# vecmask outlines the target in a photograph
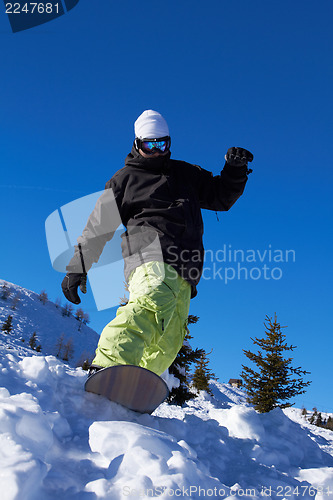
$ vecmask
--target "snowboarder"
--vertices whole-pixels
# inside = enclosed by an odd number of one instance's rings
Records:
[[[126,158],[124,166],[106,184],[104,193],[99,199],[75,248],[74,256],[66,268],[68,272],[62,282],[62,289],[66,298],[75,304],[80,303],[78,288],[86,294],[86,274],[94,262],[98,261],[106,242],[110,240],[120,222],[127,228],[122,237],[122,252],[124,260],[124,272],[129,292],[129,302],[119,308],[115,318],[103,329],[89,374],[95,373],[98,369],[110,366],[128,364],[143,367],[160,375],[171,365],[182,345],[186,331],[190,299],[195,297],[203,266],[204,250],[202,241],[203,229],[201,209],[227,212],[243,193],[249,171],[247,163],[253,160],[253,154],[243,148],[235,147],[228,149],[223,170],[216,176],[198,166],[172,159],[170,149],[171,140],[167,123],[161,114],[152,110],[145,110],[134,124],[135,138],[131,152]],[[119,212],[119,217],[111,215],[114,205]]]

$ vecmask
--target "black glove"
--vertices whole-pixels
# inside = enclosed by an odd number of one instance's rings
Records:
[[[225,154],[225,159],[229,165],[236,167],[242,167],[247,166],[247,162],[252,162],[253,158],[253,154],[247,150],[239,147],[233,147],[228,149],[226,156]]]
[[[86,287],[87,279],[87,273],[68,273],[63,280],[61,286],[64,294],[67,300],[75,304],[79,304],[81,302],[80,298],[78,294],[78,287],[80,288],[81,292],[85,294],[87,291]]]

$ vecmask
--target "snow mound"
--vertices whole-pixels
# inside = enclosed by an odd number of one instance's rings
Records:
[[[183,407],[162,404],[152,415],[139,415],[94,394],[84,392],[85,372],[80,368],[72,368],[53,356],[35,355],[15,351],[0,343],[0,486],[3,500],[54,500],[60,498],[64,500],[143,498],[147,497],[164,498],[176,497],[187,498],[215,497],[229,499],[236,497],[259,499],[268,496],[274,500],[296,498],[323,500],[333,489],[333,432],[314,427],[301,418],[299,410],[275,410],[267,414],[258,414],[244,402],[244,393],[224,384],[212,382],[214,398],[203,393]]]
[[[166,433],[132,422],[95,422],[89,428],[89,442],[91,450],[104,457],[108,473],[107,477],[90,483],[86,487],[88,491],[93,491],[98,497],[107,498],[120,498],[127,493],[134,496],[149,490],[157,492],[186,489],[197,487],[213,488],[218,486],[219,482],[211,477],[208,470],[204,469],[198,462],[196,453],[183,441],[177,442],[176,438]]]

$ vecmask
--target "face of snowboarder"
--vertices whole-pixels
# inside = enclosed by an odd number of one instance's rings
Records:
[[[139,149],[139,154],[145,158],[155,158],[157,157],[166,155],[168,152],[169,151],[162,152],[158,150],[156,150],[153,154],[149,154],[145,153],[142,149]]]

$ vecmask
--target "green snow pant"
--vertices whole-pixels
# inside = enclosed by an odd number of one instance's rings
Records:
[[[180,277],[174,268],[162,262],[153,261],[142,265],[134,270],[129,279],[129,302],[124,306],[119,307],[115,318],[103,329],[92,365],[105,367],[123,364],[129,364],[143,367],[160,375],[171,365],[182,345],[186,333],[191,292],[191,285]]]

